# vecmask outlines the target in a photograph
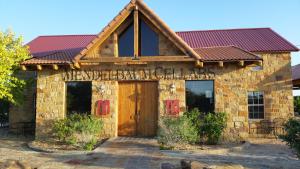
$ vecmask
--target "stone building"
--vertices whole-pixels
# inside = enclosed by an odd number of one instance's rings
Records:
[[[292,69],[292,76],[294,88],[294,90],[299,90],[300,88],[300,64],[293,66]]]
[[[291,67],[291,52],[299,51],[296,47],[269,28],[218,30],[174,32],[141,0],[131,0],[127,6],[97,35],[81,35],[41,36],[28,43],[33,57],[20,65],[25,72],[36,72],[36,94],[30,94],[36,97],[36,110],[32,111],[26,106],[26,116],[34,117],[36,125],[35,133],[37,139],[48,138],[51,134],[51,127],[54,120],[65,118],[70,114],[76,112],[87,112],[102,118],[104,122],[104,134],[109,137],[124,136],[155,136],[158,126],[158,120],[163,116],[180,116],[183,112],[196,108],[205,112],[226,112],[228,116],[228,131],[237,133],[243,137],[248,137],[254,127],[258,125],[261,120],[287,119],[293,116],[293,89]],[[17,111],[11,112],[11,122],[15,119],[26,121],[17,117],[23,115],[24,108]]]

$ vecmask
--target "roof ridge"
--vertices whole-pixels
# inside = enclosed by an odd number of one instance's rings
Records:
[[[182,31],[178,31],[175,33],[179,33],[192,32],[207,32],[222,31],[229,31],[244,30],[251,30],[264,29],[268,29],[273,30],[269,27],[260,27],[256,28],[236,28],[220,29],[214,29],[208,30],[210,29],[206,30],[198,30]]]
[[[43,37],[57,37],[72,36],[97,36],[97,34],[73,34],[65,35],[67,34],[64,34],[60,35],[41,35],[36,38]]]

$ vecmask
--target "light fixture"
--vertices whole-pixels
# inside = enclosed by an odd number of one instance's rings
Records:
[[[176,91],[176,87],[174,83],[170,85],[170,91],[173,95]]]
[[[106,86],[105,85],[100,85],[98,88],[98,93],[99,91],[102,96],[105,92],[106,88]]]

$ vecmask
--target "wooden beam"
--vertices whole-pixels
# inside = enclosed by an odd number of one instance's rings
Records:
[[[204,63],[198,60],[197,60],[195,65],[197,66],[195,67],[200,67],[200,68],[204,67]]]
[[[116,33],[114,33],[113,36],[114,52],[114,57],[118,57],[119,56],[118,51],[118,34]]]
[[[54,70],[58,70],[59,69],[58,65],[54,64],[53,63],[52,67]]]
[[[74,70],[75,68],[73,64],[70,64],[70,69]]]
[[[243,67],[245,64],[245,62],[243,61],[239,61],[239,65]]]
[[[187,56],[151,56],[147,57],[140,57],[139,60],[134,61],[137,62],[139,61],[142,62],[195,62],[195,59],[191,57]],[[100,57],[96,59],[82,60],[80,60],[79,63],[108,63],[125,62],[131,62],[133,61],[131,57]]]
[[[223,61],[219,61],[219,65],[220,67],[224,67],[224,62]]]
[[[258,61],[258,65],[262,67],[263,65],[263,61]]]
[[[139,17],[138,6],[135,6],[134,15],[134,55],[135,57],[139,56]]]
[[[42,65],[37,65],[37,70],[41,71],[42,69]]]
[[[21,65],[21,69],[22,71],[26,71],[27,69],[28,68],[24,65]]]
[[[75,64],[74,62],[74,66],[76,69],[80,69],[80,65],[77,61]]]

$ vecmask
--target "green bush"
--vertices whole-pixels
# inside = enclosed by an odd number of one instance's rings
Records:
[[[163,144],[167,146],[171,146],[176,143],[188,143],[192,144],[196,143],[199,139],[199,134],[198,130],[193,124],[190,118],[189,118],[185,115],[184,115],[180,117],[164,117],[161,119],[159,123],[160,125],[158,137],[158,141],[162,144]]]
[[[87,150],[89,150],[93,148],[97,141],[96,141],[100,133],[103,128],[103,124],[102,120],[93,116],[87,115],[73,114],[68,117],[68,118],[56,121],[54,124],[53,131],[55,137],[61,141],[68,144],[76,146],[82,147]]]
[[[202,123],[200,128],[201,136],[205,138],[206,138],[206,143],[209,144],[216,144],[219,142],[223,132],[225,130],[226,126],[227,119],[226,117],[226,113],[209,113],[205,115],[201,121],[201,123]]]
[[[209,113],[207,114],[199,112],[197,108],[189,112],[185,112],[183,116],[177,117],[164,117],[160,120],[159,125],[159,130],[158,139],[160,143],[170,147],[174,144],[179,143],[187,143],[192,144],[199,143],[201,136],[209,144],[217,144],[219,141],[226,126],[226,122],[227,118],[225,113]]]
[[[291,119],[284,125],[285,133],[286,133],[285,135],[281,135],[280,138],[287,142],[287,145],[292,148],[296,150],[298,154],[298,157],[300,157],[300,121],[295,119]]]

